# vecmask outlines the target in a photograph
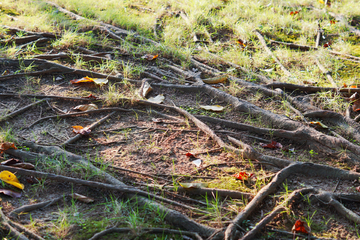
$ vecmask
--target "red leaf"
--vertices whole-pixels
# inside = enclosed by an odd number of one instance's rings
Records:
[[[190,157],[194,157],[195,159],[195,155],[189,152],[185,154],[187,155],[185,156]]]
[[[296,15],[300,12],[298,11],[292,11],[291,10],[290,15]]]
[[[311,229],[310,228],[307,224],[306,222],[299,220],[297,220],[294,225],[292,229],[292,232],[298,232],[307,234],[311,233]]]
[[[85,97],[81,97],[84,98],[91,99],[95,100],[99,98],[91,94]]]
[[[268,144],[260,143],[260,145],[264,148],[269,148],[274,149],[281,148],[279,149],[283,148],[282,144],[275,141],[272,141],[272,142]]]
[[[20,192],[16,192],[8,189],[0,189],[0,193],[4,194],[8,196],[10,196],[14,198],[20,198],[22,194]]]
[[[332,42],[330,41],[326,43],[322,46],[326,48],[331,46],[332,44]]]
[[[252,177],[253,177],[254,174],[252,172],[251,174],[244,172],[240,172],[237,174],[232,175],[237,179],[242,180],[247,180]]]
[[[335,24],[336,22],[337,21],[331,20],[330,19],[330,24]]]

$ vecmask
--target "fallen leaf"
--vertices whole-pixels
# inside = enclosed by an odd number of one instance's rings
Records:
[[[269,68],[271,69],[259,69],[262,71],[270,73],[271,72],[275,69],[273,68]]]
[[[356,85],[351,85],[350,88],[358,88],[358,86]]]
[[[197,159],[191,162],[196,165],[198,168],[199,166],[200,168],[202,161],[201,159]]]
[[[255,174],[251,173],[251,174],[244,172],[240,172],[238,173],[233,175],[236,179],[241,180],[247,180],[253,176]]]
[[[155,60],[158,56],[158,55],[147,54],[145,55],[140,58],[148,60],[149,61]]]
[[[25,169],[31,170],[35,169],[35,166],[33,164],[29,163],[21,162],[22,163],[18,163],[11,165],[13,167]]]
[[[290,15],[296,15],[300,12],[298,11],[292,11],[291,10]]]
[[[346,88],[348,87],[346,83],[343,83],[343,87]]]
[[[332,20],[330,20],[330,24],[336,24],[336,21]]]
[[[91,133],[91,129],[85,128],[84,128],[81,126],[73,126],[73,132],[77,134],[85,135],[89,135]]]
[[[318,121],[314,122],[309,122],[309,124],[314,125],[315,125],[316,128],[328,129],[328,127],[320,122]]]
[[[16,149],[17,149],[14,144],[15,143],[8,142],[4,142],[6,143],[1,143],[0,146],[0,154],[1,154],[5,151],[11,148]]]
[[[156,97],[152,97],[146,100],[154,103],[160,104],[164,101],[165,97],[164,98],[163,94],[159,94],[161,95],[157,95]]]
[[[17,192],[7,189],[0,189],[0,193],[4,194],[8,196],[10,196],[14,198],[19,198],[23,195],[19,192]]]
[[[260,143],[260,147],[261,146],[264,148],[279,149],[277,148],[281,149],[283,148],[282,144],[275,141],[272,141],[272,142],[268,144]]]
[[[192,153],[189,152],[185,154],[187,155],[185,156],[190,157],[194,157],[195,159],[195,155]]]
[[[307,234],[311,233],[311,229],[310,228],[307,224],[306,222],[300,220],[300,219],[298,220],[297,220],[292,228],[292,232],[300,233],[304,233]]]
[[[161,123],[164,121],[162,119],[158,118],[152,118],[152,121],[155,123]]]
[[[349,99],[351,102],[355,101],[360,98],[360,96],[356,91],[355,93],[351,95]]]
[[[42,178],[36,178],[32,176],[28,176],[30,177],[26,177],[26,179],[25,179],[28,183],[33,184],[38,184],[41,179]]]
[[[197,188],[207,188],[209,184],[207,183],[179,183],[181,187],[186,188],[184,189]]]
[[[73,84],[77,84],[81,83],[92,82],[101,86],[108,83],[108,79],[102,78],[96,78],[84,77],[84,78],[72,80],[70,82]]]
[[[2,74],[2,76],[5,76],[10,74],[12,73],[8,70],[5,70]]]
[[[242,46],[240,47],[246,47],[247,46],[247,42],[244,40],[240,39],[239,38],[236,42]]]
[[[3,165],[10,166],[17,163],[21,163],[22,161],[18,159],[12,158],[7,160],[6,160],[0,163],[0,165]]]
[[[93,110],[97,110],[99,108],[94,104],[88,104],[84,105],[79,105],[75,107],[74,106],[74,110],[87,111]]]
[[[12,173],[8,171],[5,170],[5,171],[0,172],[0,180],[1,180],[18,188],[23,189],[24,189],[24,185],[20,183],[16,176]]]
[[[221,76],[212,77],[214,78],[203,79],[202,81],[207,84],[214,84],[221,83],[225,82],[228,78],[228,76],[226,75],[219,75]]]
[[[360,186],[359,186],[357,187],[356,188],[356,189],[359,193],[360,191]]]
[[[145,98],[146,98],[147,94],[151,92],[153,89],[149,83],[148,81],[143,81],[141,86],[139,92],[140,97]]]
[[[86,203],[90,203],[94,202],[94,199],[90,198],[86,196],[75,193],[73,193],[72,196],[73,199]]]
[[[84,98],[91,99],[95,100],[99,98],[91,94],[85,97],[81,97]]]
[[[199,104],[200,108],[207,110],[210,110],[215,112],[219,112],[223,111],[224,107],[223,107],[219,105],[211,105],[213,106],[205,105],[200,105]]]
[[[326,43],[322,46],[325,48],[330,47],[332,44],[332,42],[330,41]]]

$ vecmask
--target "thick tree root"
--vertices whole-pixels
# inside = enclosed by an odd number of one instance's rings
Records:
[[[129,193],[126,193],[126,195],[129,199],[136,198],[138,206],[146,206],[152,209],[156,209],[159,213],[165,215],[165,220],[174,226],[178,227],[185,230],[198,233],[201,236],[207,237],[214,233],[216,229],[204,226],[190,219],[177,211],[168,208],[163,205],[152,200],[146,197],[139,196],[134,193]],[[88,160],[80,156],[66,151],[58,147],[54,146],[41,146],[31,142],[27,142],[22,144],[28,147],[37,152],[41,152],[50,155],[54,157],[58,156],[62,156],[69,161],[74,163],[78,163],[87,167],[103,176],[107,182],[111,183],[113,187],[117,188],[118,187],[127,188],[129,187],[117,179],[110,175],[93,166]],[[12,149],[11,151],[8,150],[10,154],[18,153],[22,151]],[[223,235],[220,233],[216,239],[222,239]],[[33,155],[24,155],[34,159]]]
[[[93,237],[92,237],[88,240],[95,240],[99,239],[99,238],[112,233],[130,233],[136,234],[138,238],[144,234],[175,234],[187,236],[191,237],[198,240],[202,240],[202,239],[198,234],[194,232],[184,231],[175,230],[171,229],[157,228],[148,228],[140,229],[136,230],[140,233],[134,233],[134,229],[128,228],[110,228],[95,234]]]

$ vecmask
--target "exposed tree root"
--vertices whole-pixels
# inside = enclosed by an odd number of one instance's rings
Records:
[[[160,228],[149,228],[139,229],[137,230],[139,233],[134,232],[134,229],[130,228],[110,228],[95,234],[93,237],[92,237],[88,240],[95,240],[99,239],[99,238],[112,233],[132,233],[138,237],[139,237],[145,234],[176,234],[180,235],[189,236],[193,238],[198,240],[202,240],[202,239],[196,232],[182,231],[170,229]]]
[[[165,220],[174,226],[179,227],[188,231],[197,232],[201,236],[207,237],[214,233],[216,229],[204,226],[190,219],[184,215],[174,210],[172,210],[159,203],[156,202],[146,197],[137,196],[137,193],[133,192],[134,193],[129,192],[125,194],[129,199],[136,197],[138,206],[147,206],[152,209],[156,209],[159,213],[164,214]],[[31,142],[30,141],[22,144],[29,147],[37,152],[41,152],[45,153],[54,157],[61,155],[67,159],[68,161],[81,164],[89,168],[103,176],[112,185],[106,184],[113,188],[134,189],[129,187],[117,179],[95,167],[86,159],[78,155],[65,151],[58,147],[54,146],[41,146]],[[21,151],[12,149],[7,151],[15,157],[17,153],[19,158],[22,156],[23,151]],[[28,156],[32,159],[34,159],[34,155],[24,152],[25,156]],[[216,239],[222,239],[223,235],[220,233]],[[160,199],[155,195],[154,195],[155,199]],[[73,183],[78,183],[78,178],[77,180]],[[19,169],[15,169],[20,173]],[[149,196],[148,192],[146,196]],[[137,188],[135,191],[138,192]],[[21,155],[19,156],[19,152]],[[31,173],[32,175],[35,173]]]
[[[9,235],[19,240],[28,240],[30,239],[26,237],[25,234],[32,238],[32,239],[39,240],[44,240],[43,238],[34,233],[20,225],[12,221],[6,217],[0,207],[0,228],[2,228],[6,229],[9,233]]]
[[[24,94],[6,93],[0,93],[0,97],[15,97],[20,98],[24,97],[35,98],[40,98],[55,99],[68,100],[79,101],[83,101],[87,102],[89,101],[93,101],[96,99],[86,98],[68,97],[52,95],[46,95],[28,94]]]
[[[46,101],[48,99],[44,99],[37,101],[26,106],[9,114],[4,116],[5,117],[0,118],[0,122],[7,120],[16,116],[24,112],[34,106]]]
[[[249,240],[254,239],[254,238],[269,222],[281,212],[286,210],[286,205],[291,202],[300,195],[302,194],[306,194],[314,190],[313,188],[309,188],[307,189],[300,189],[293,192],[292,192],[289,196],[282,204],[275,208],[275,209],[259,222],[257,224],[254,228],[245,234],[241,239],[242,240]]]
[[[100,109],[92,110],[81,112],[73,113],[58,115],[50,116],[39,119],[33,123],[26,127],[26,128],[30,128],[36,124],[44,120],[58,118],[76,117],[81,115],[88,114],[92,114],[96,113],[112,111],[131,112],[131,110],[122,108],[118,108],[114,107],[115,108],[104,108]]]
[[[7,29],[9,33],[13,33],[12,34],[19,32],[25,33],[29,35],[36,35],[41,37],[54,38],[55,38],[61,35],[62,34],[57,34],[46,32],[35,32],[29,31],[22,29],[14,27],[7,26],[3,25],[1,25],[1,27]]]

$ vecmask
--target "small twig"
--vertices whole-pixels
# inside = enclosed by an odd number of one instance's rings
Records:
[[[335,193],[339,185],[340,181],[341,180],[338,180],[336,185],[333,191],[333,193]]]
[[[323,33],[323,29],[319,28],[317,32],[317,36],[315,46],[315,48],[318,48],[320,44]]]
[[[69,97],[60,96],[52,95],[45,95],[27,94],[20,94],[20,95],[16,93],[0,93],[0,97],[15,97],[20,98],[25,97],[36,98],[40,98],[57,99],[66,100],[83,101],[94,101],[94,99],[85,98]]]
[[[334,88],[337,88],[337,84],[336,83],[332,77],[329,71],[328,72],[325,68],[320,62],[318,58],[315,58],[317,64],[320,70],[325,74],[327,78],[330,82]]]
[[[265,41],[265,40],[262,35],[258,30],[255,30],[255,33],[259,39],[263,47],[266,51],[274,60],[280,67],[287,76],[291,76],[291,74],[282,64],[279,60],[272,52],[268,47]]]
[[[81,112],[65,114],[60,115],[56,115],[52,116],[44,117],[38,120],[31,124],[27,127],[25,128],[30,128],[36,124],[44,120],[56,118],[63,118],[72,117],[76,117],[80,115],[90,114],[103,112],[112,111],[119,111],[128,112],[132,112],[131,110],[122,108],[104,108],[100,109]]]
[[[114,111],[103,118],[97,121],[88,127],[89,130],[92,130],[103,123],[104,122],[110,117],[116,113],[115,111]],[[68,144],[72,144],[73,143],[84,136],[84,135],[81,134],[79,132],[77,135],[69,139],[61,144],[61,146],[65,146],[64,147]]]
[[[43,99],[38,101],[37,101],[26,106],[22,108],[7,115],[0,119],[0,122],[4,121],[10,118],[12,118],[24,112],[34,106],[43,102],[47,101],[47,99]]]

